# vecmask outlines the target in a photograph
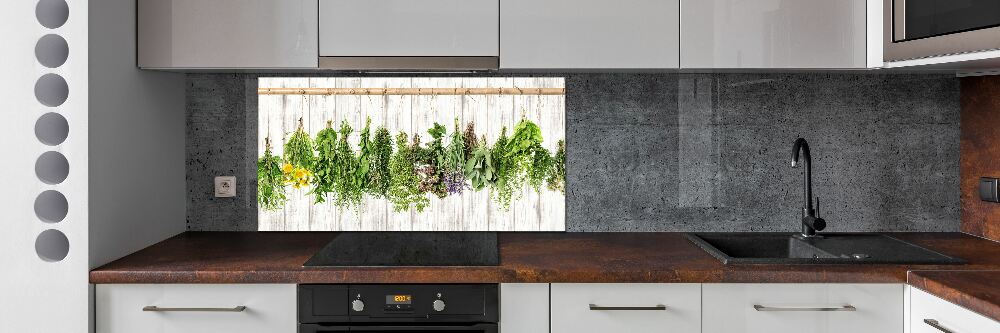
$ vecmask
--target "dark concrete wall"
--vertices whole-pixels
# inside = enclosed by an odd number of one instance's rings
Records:
[[[821,213],[830,225],[827,231],[957,231],[959,227],[959,80],[951,76],[834,73],[765,74],[571,74],[567,75],[567,231],[797,231],[802,199],[802,170],[790,168],[791,143],[799,136],[807,138],[813,149],[814,193],[821,198]],[[200,74],[188,76],[188,223],[190,230],[256,230],[255,184],[256,76],[243,74]],[[211,177],[225,174],[238,175],[238,198],[213,199]]]

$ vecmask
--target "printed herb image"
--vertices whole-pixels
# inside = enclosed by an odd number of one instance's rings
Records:
[[[457,119],[450,135],[445,126],[436,123],[427,131],[433,140],[425,145],[421,144],[419,135],[414,135],[411,143],[407,141],[408,133],[398,133],[394,145],[388,130],[380,125],[374,137],[370,137],[371,120],[367,119],[356,150],[348,141],[354,129],[345,121],[341,123],[339,133],[332,128],[331,122],[312,139],[299,127],[286,144],[284,157],[272,156],[268,149],[258,163],[259,201],[264,210],[273,210],[282,208],[283,185],[301,188],[311,185],[316,204],[332,199],[338,207],[358,208],[366,196],[390,200],[397,211],[415,208],[422,211],[427,205],[431,197],[442,198],[452,195],[462,195],[464,191],[489,191],[496,204],[505,209],[521,195],[526,183],[532,191],[565,191],[565,143],[560,139],[554,156],[542,146],[543,138],[539,126],[528,119],[519,120],[510,138],[504,126],[498,139],[491,145],[484,137],[476,141],[474,124],[468,124],[464,130]]]
[[[249,162],[257,162],[256,224],[259,231],[565,231],[566,220],[566,84],[564,77],[518,77],[507,75],[474,77],[392,76],[330,76],[314,77],[257,77],[257,156]],[[236,172],[250,169],[234,164]]]

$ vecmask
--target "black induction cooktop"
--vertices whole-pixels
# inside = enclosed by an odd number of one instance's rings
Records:
[[[499,256],[497,242],[497,234],[493,232],[346,232],[338,234],[322,249],[302,265],[308,267],[366,266],[495,266],[499,264]]]

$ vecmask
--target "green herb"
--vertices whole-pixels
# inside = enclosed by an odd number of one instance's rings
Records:
[[[487,144],[484,136],[481,144],[477,144],[466,163],[465,170],[465,175],[469,180],[473,189],[479,191],[495,181],[495,170],[491,153],[490,148]]]
[[[452,134],[450,142],[444,153],[444,163],[442,163],[446,172],[461,172],[464,168],[466,158],[465,147],[465,140],[462,132],[459,127],[458,119],[456,117],[455,122],[455,129]]]
[[[338,158],[338,162],[335,167],[336,174],[340,175],[339,180],[333,184],[337,199],[336,204],[340,207],[359,207],[363,198],[363,191],[359,180],[357,176],[358,172],[358,161],[353,150],[348,142],[348,138],[353,130],[346,120],[342,122],[340,129],[340,139],[337,145],[336,154]]]
[[[522,119],[516,126],[513,135],[508,143],[508,155],[520,157],[528,157],[533,151],[533,150],[540,146],[543,140],[540,128],[534,123],[526,119]]]
[[[359,151],[355,174],[355,181],[362,191],[367,191],[367,187],[369,182],[369,175],[371,150],[370,131],[371,118],[367,118],[365,127],[363,129],[360,134]]]
[[[334,186],[339,181],[340,176],[336,167],[339,163],[336,147],[337,143],[337,134],[336,130],[332,128],[332,123],[328,120],[327,127],[318,133],[315,142],[315,148],[317,155],[313,169],[313,178],[312,180],[313,188],[312,192],[315,196],[315,202],[320,203],[325,202],[326,196],[330,193],[334,192]]]
[[[462,131],[460,131],[458,119],[456,117],[454,129],[448,146],[445,151],[445,161],[442,182],[448,194],[461,194],[467,186],[464,171],[466,162],[465,143],[465,139]]]
[[[492,190],[491,195],[498,204],[502,210],[507,210],[514,199],[515,188],[519,187],[518,184],[523,184],[523,178],[518,170],[519,164],[515,155],[510,152],[510,141],[507,136],[507,128],[503,127],[499,138],[492,148],[491,155],[495,170],[495,178],[492,184]]]
[[[444,198],[448,193],[447,188],[443,181],[444,176],[447,165],[447,160],[443,140],[446,133],[446,127],[435,122],[432,127],[428,132],[433,138],[427,149],[430,161],[429,165],[419,167],[417,171],[422,177],[422,188],[431,192],[440,198]]]
[[[370,159],[368,193],[376,197],[386,198],[390,186],[392,175],[389,165],[392,153],[392,139],[388,130],[384,127],[380,127],[376,130],[372,150],[372,154]]]
[[[465,155],[465,159],[468,160],[472,155],[473,150],[478,146],[477,137],[474,126],[474,122],[470,122],[467,126],[463,134],[464,141]]]
[[[258,160],[257,173],[258,188],[257,197],[258,203],[263,210],[268,211],[278,210],[282,208],[287,199],[283,182],[283,174],[281,168],[281,158],[277,156],[272,155],[270,142],[269,138],[265,138],[265,149],[264,156]]]
[[[420,179],[415,171],[416,156],[412,147],[419,147],[419,136],[414,137],[415,146],[409,146],[407,142],[407,137],[406,133],[402,132],[397,135],[396,140],[397,151],[392,156],[389,163],[389,172],[392,176],[390,180],[390,185],[387,194],[387,198],[393,205],[393,211],[398,212],[409,210],[412,205],[418,212],[422,212],[429,204],[429,200],[419,188]]]
[[[284,148],[284,160],[296,167],[311,170],[314,162],[313,147],[312,141],[308,133],[304,132],[303,119],[300,117],[298,127],[289,139]]]
[[[554,165],[554,161],[548,150],[539,145],[532,152],[532,156],[530,168],[528,170],[528,183],[536,192],[540,192],[542,186],[549,176]]]
[[[558,147],[555,155],[553,158],[553,167],[550,169],[550,173],[547,179],[548,188],[554,191],[559,191],[565,194],[565,183],[566,173],[565,164],[566,160],[565,145],[565,140],[559,140],[557,144]]]

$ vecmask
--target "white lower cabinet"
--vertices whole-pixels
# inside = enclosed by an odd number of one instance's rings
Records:
[[[102,284],[96,286],[96,333],[206,333],[229,332],[252,333],[293,333],[297,331],[296,288],[295,284],[246,284],[206,285],[156,284]]]
[[[903,301],[906,286],[900,284],[703,284],[703,333],[833,333],[837,332],[860,333],[903,333],[904,308]]]
[[[505,283],[500,285],[500,333],[549,333],[549,283]]]
[[[918,289],[910,287],[910,310],[909,321],[910,333],[1000,333],[1000,323]]]
[[[638,333],[651,332],[696,333],[701,331],[701,284],[551,284],[551,333],[610,332],[623,332]]]

